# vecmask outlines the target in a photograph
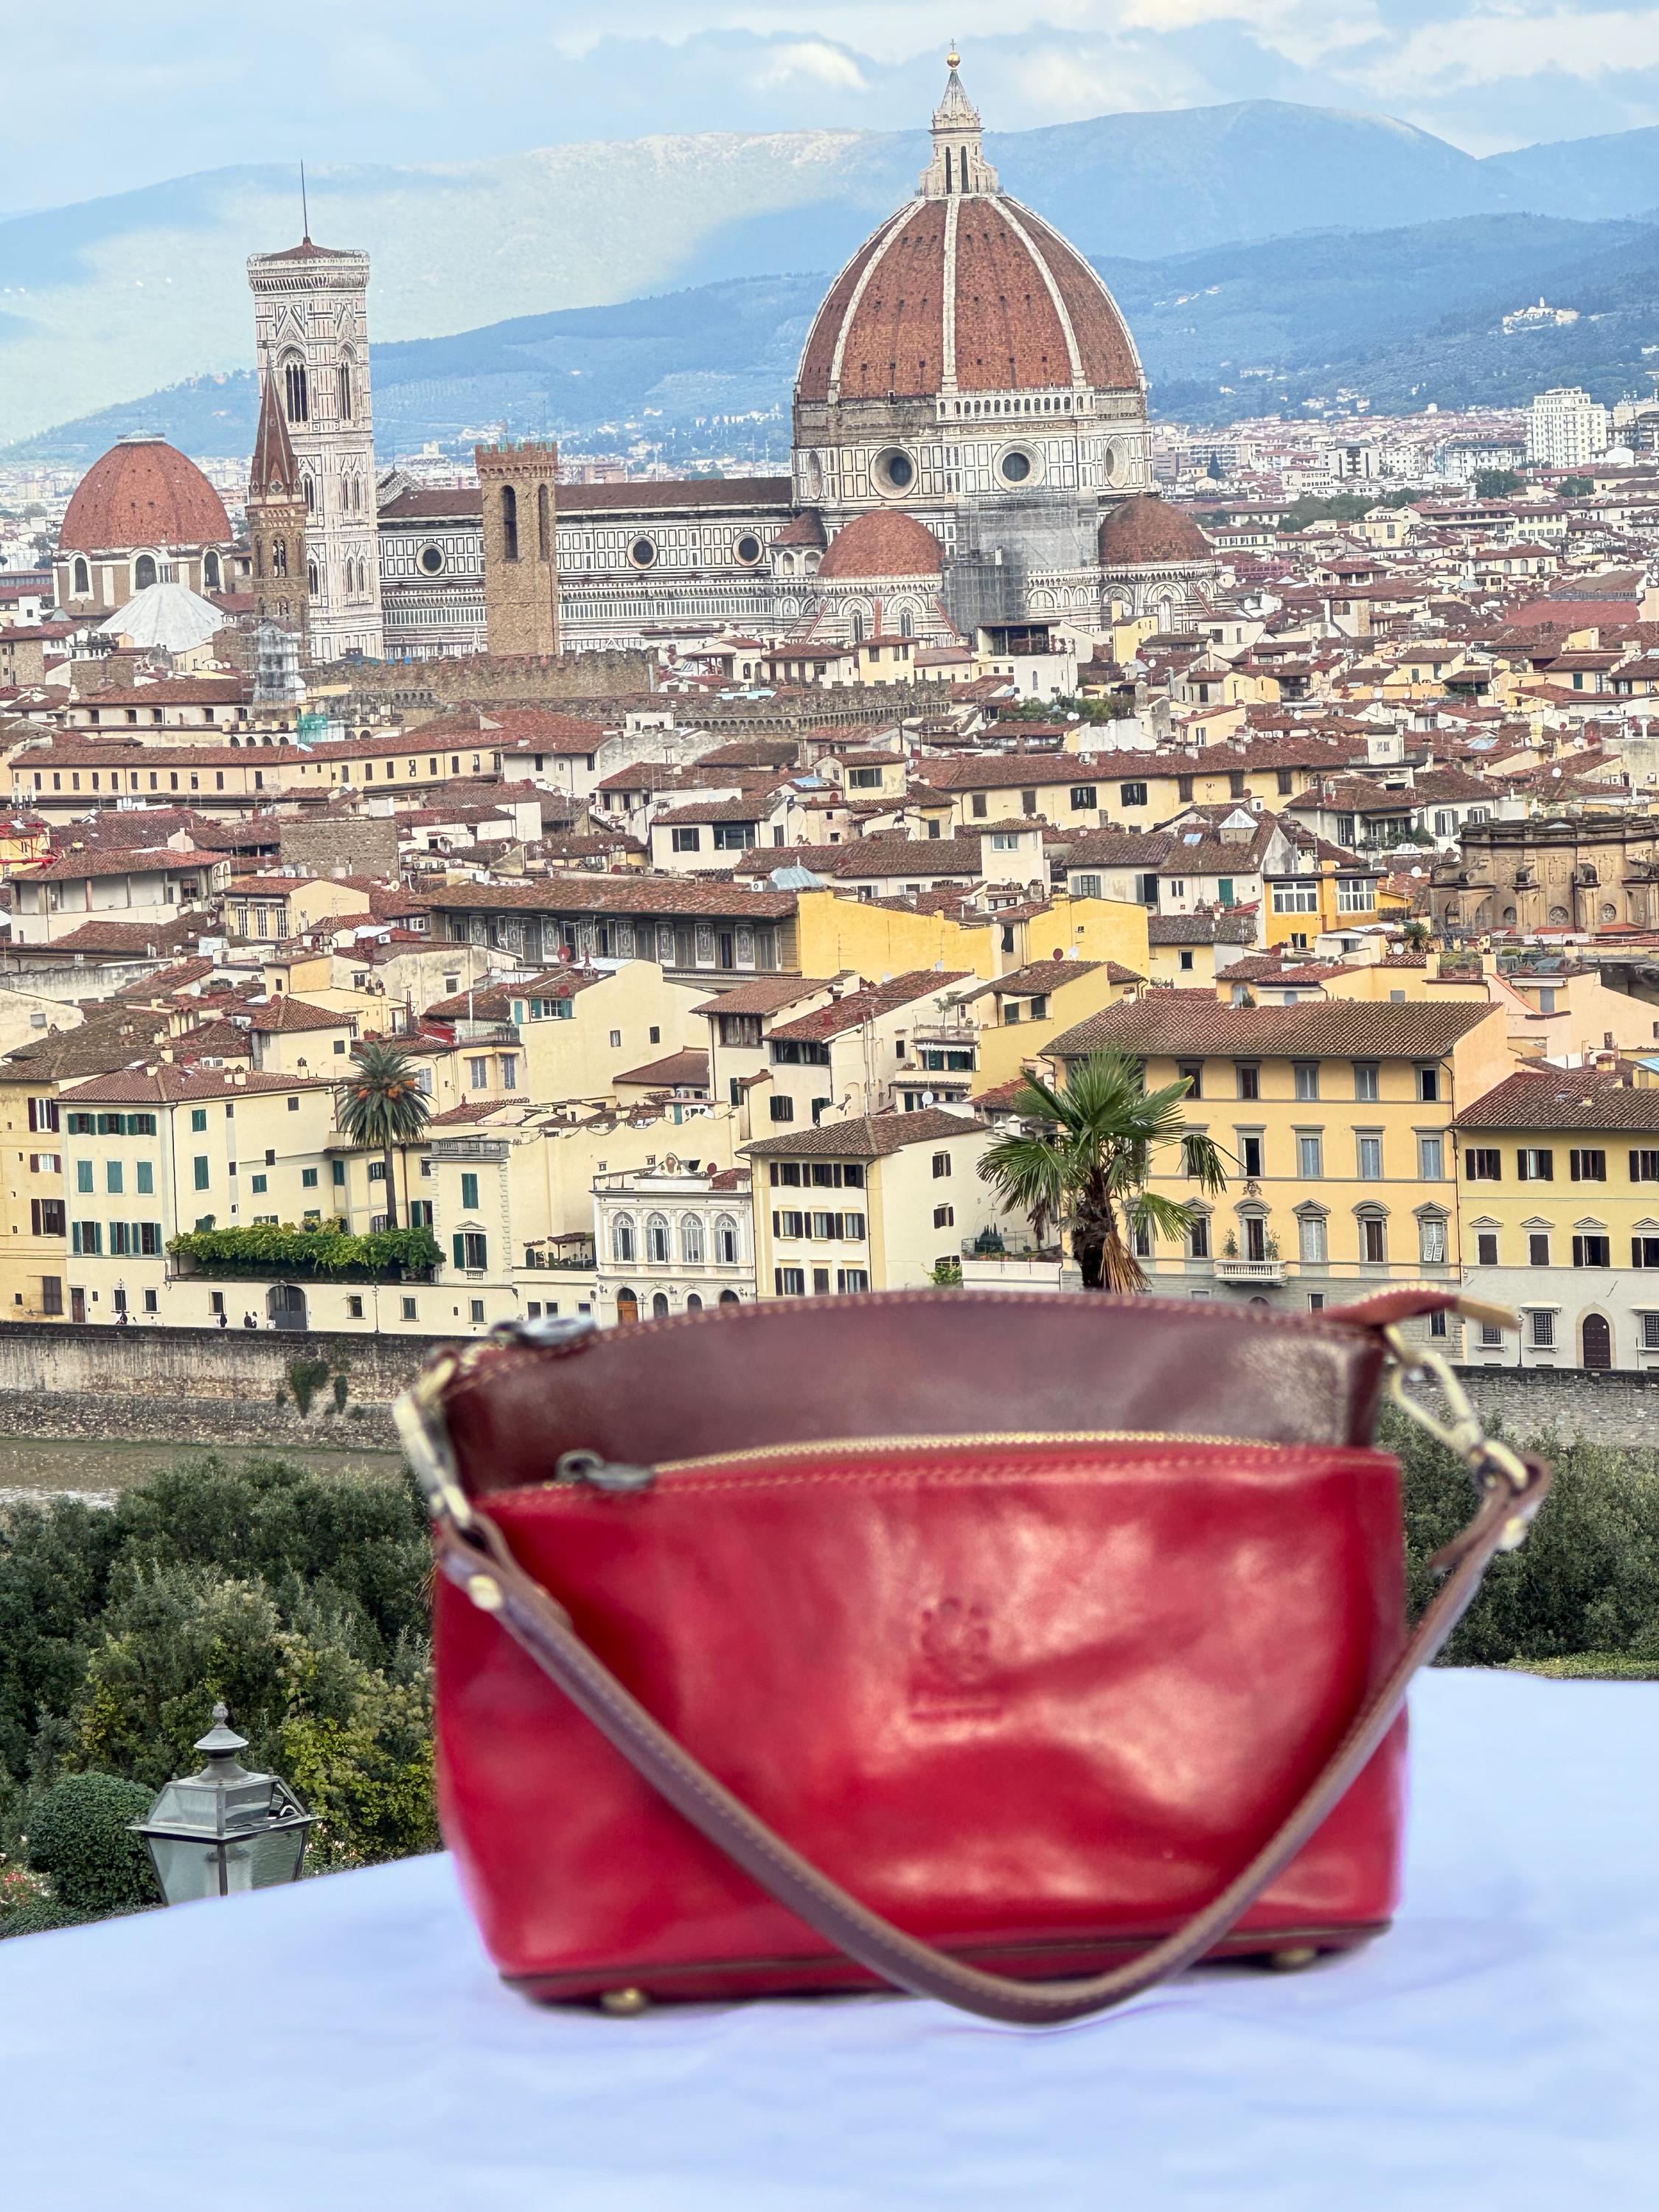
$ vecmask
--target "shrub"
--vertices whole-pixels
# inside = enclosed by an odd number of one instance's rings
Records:
[[[88,1917],[133,1911],[160,1900],[145,1845],[127,1824],[148,1812],[154,1793],[137,1784],[105,1772],[92,1771],[65,1776],[37,1797],[28,1810],[28,1865],[52,1880],[55,1905],[73,1913]]]
[[[296,1358],[289,1363],[287,1372],[294,1399],[302,1419],[307,1417],[316,1393],[329,1378],[329,1362],[325,1358]]]
[[[104,1916],[68,1907],[51,1898],[44,1897],[0,1917],[0,1939],[37,1934],[84,1923]]]
[[[191,1231],[170,1240],[167,1253],[201,1275],[222,1278],[259,1278],[270,1275],[338,1280],[426,1279],[441,1261],[442,1253],[430,1230],[424,1227],[392,1229],[354,1236],[337,1223],[297,1227],[289,1224]]]
[[[1476,1601],[1449,1643],[1442,1663],[1496,1666],[1604,1652],[1659,1661],[1659,1470],[1651,1454],[1550,1438],[1537,1446],[1555,1468],[1556,1481],[1522,1550],[1497,1559]],[[1413,1611],[1420,1611],[1435,1584],[1427,1560],[1468,1518],[1472,1501],[1468,1480],[1457,1462],[1414,1426],[1393,1415],[1383,1439],[1404,1462],[1408,1573]]]

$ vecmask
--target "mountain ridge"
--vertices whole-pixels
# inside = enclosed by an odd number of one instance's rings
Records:
[[[1204,422],[1299,406],[1341,386],[1365,392],[1379,408],[1519,403],[1549,383],[1581,382],[1608,401],[1659,369],[1659,354],[1645,350],[1659,325],[1659,224],[1498,213],[1365,234],[1363,255],[1352,232],[1334,229],[1148,261],[1105,257],[1097,262],[1133,329],[1152,382],[1154,412]],[[697,418],[787,410],[799,350],[830,276],[819,272],[736,278],[621,303],[509,319],[441,337],[379,344],[374,356],[377,430],[385,456],[502,422],[511,434],[556,434],[574,444],[651,412],[678,458],[715,444],[775,459],[787,442],[781,421],[690,439]],[[252,437],[256,397],[251,373],[199,378],[72,423],[11,450],[16,456],[86,465],[122,434],[154,429],[196,454],[246,453]],[[1542,292],[1580,307],[1578,322],[1510,337],[1501,319]]]
[[[914,185],[927,146],[922,132],[716,133],[556,146],[477,162],[341,165],[313,173],[313,229],[365,246],[375,261],[370,314],[376,345],[466,331],[526,314],[598,307],[792,268],[832,269]],[[1261,100],[1109,116],[987,137],[1006,185],[1096,257],[1156,263],[1181,253],[1258,243],[1335,224],[1361,234],[1471,216],[1529,212],[1593,221],[1633,216],[1659,204],[1659,128],[1571,140],[1479,159],[1408,124],[1350,111]],[[293,175],[269,164],[216,170],[0,222],[0,441],[15,440],[189,378],[244,368],[252,348],[244,273],[246,252],[281,244],[298,228]]]

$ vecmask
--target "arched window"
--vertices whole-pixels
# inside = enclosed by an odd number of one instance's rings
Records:
[[[852,639],[854,643],[863,642],[866,634],[864,617],[861,612],[854,611],[852,617]]]
[[[156,561],[151,556],[146,554],[137,556],[133,571],[135,590],[142,590],[156,583],[158,573]]]
[[[354,412],[353,366],[349,355],[342,357],[337,365],[337,378],[339,418],[343,421],[351,421]]]
[[[653,1318],[667,1318],[669,1312],[669,1301],[665,1294],[659,1291],[653,1296],[652,1310]]]
[[[501,499],[501,510],[504,559],[515,562],[520,558],[516,491],[511,485],[502,486]]]
[[[719,1301],[720,1305],[734,1304],[741,1303],[738,1293],[728,1289],[721,1291]]]
[[[683,1261],[688,1265],[702,1265],[705,1255],[705,1244],[703,1224],[700,1217],[690,1213],[682,1218],[680,1228],[681,1253]]]
[[[290,356],[283,362],[283,377],[287,418],[291,422],[307,422],[309,418],[309,402],[307,373],[304,363],[296,356]]]
[[[313,598],[320,596],[319,586],[320,582],[319,566],[315,559],[309,559],[307,562],[307,581],[308,590]]]
[[[666,1215],[653,1213],[647,1217],[645,1233],[646,1237],[646,1260],[649,1265],[666,1265],[670,1259],[670,1226]]]
[[[899,633],[902,637],[908,639],[915,635],[915,625],[913,613],[907,608],[901,611],[899,621]]]
[[[273,575],[285,578],[289,573],[289,557],[286,538],[279,537],[273,540],[271,547],[271,568]]]
[[[716,1217],[714,1224],[714,1255],[717,1264],[724,1266],[734,1266],[739,1263],[739,1248],[738,1225],[734,1218],[726,1213]]]
[[[303,496],[307,513],[315,513],[317,507],[316,487],[311,476],[307,473],[302,478]]]
[[[552,559],[553,546],[552,503],[549,487],[544,483],[538,487],[537,507],[538,521],[538,551],[539,559],[544,562]]]
[[[204,554],[204,581],[207,588],[213,590],[220,588],[222,581],[222,574],[219,556],[216,551],[210,549]]]
[[[89,567],[84,557],[77,556],[73,564],[72,591],[76,597],[90,596]]]
[[[1419,1216],[1419,1263],[1425,1266],[1442,1266],[1447,1263],[1448,1253],[1447,1220],[1444,1215],[1436,1212],[1425,1212]]]
[[[613,1260],[623,1264],[632,1264],[635,1257],[635,1224],[630,1214],[619,1214],[613,1219],[611,1237],[611,1249]]]

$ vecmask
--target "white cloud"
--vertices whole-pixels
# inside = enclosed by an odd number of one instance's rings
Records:
[[[1521,7],[1488,7],[1451,21],[1427,25],[1413,33],[1395,52],[1373,63],[1362,72],[1364,82],[1384,97],[1435,94],[1557,72],[1577,79],[1594,81],[1659,67],[1659,12],[1648,9],[1589,11],[1558,7],[1539,14]]]
[[[1056,122],[1083,119],[1103,114],[1191,105],[1214,97],[1213,88],[1173,56],[1146,48],[1042,45],[1018,57],[1004,58],[1000,76],[1014,89],[1024,114]]]
[[[854,55],[821,40],[807,40],[775,49],[749,81],[759,90],[774,89],[803,78],[837,90],[866,91],[870,87]]]
[[[1263,47],[1304,66],[1348,49],[1370,45],[1387,35],[1386,27],[1370,0],[1355,0],[1353,4],[1334,6],[1329,0],[1126,0],[1120,17],[1125,27],[1166,33],[1226,24],[1240,25]]]

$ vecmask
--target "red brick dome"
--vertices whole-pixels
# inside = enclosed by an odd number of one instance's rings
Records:
[[[848,580],[940,575],[945,553],[939,539],[915,517],[896,509],[866,511],[845,526],[833,538],[817,568],[818,578]]]
[[[58,540],[61,552],[88,553],[151,546],[177,548],[231,544],[233,535],[222,501],[200,470],[184,455],[156,436],[125,438],[100,458],[82,480],[68,504]]]
[[[837,278],[809,332],[797,386],[800,401],[936,396],[953,372],[955,389],[963,393],[1090,387],[1140,392],[1145,384],[1133,339],[1106,286],[1079,252],[1021,204],[994,191],[913,202],[870,238]]]
[[[1100,560],[1103,567],[1173,564],[1209,561],[1215,557],[1208,538],[1194,520],[1154,494],[1131,495],[1101,523],[1098,539]]]

